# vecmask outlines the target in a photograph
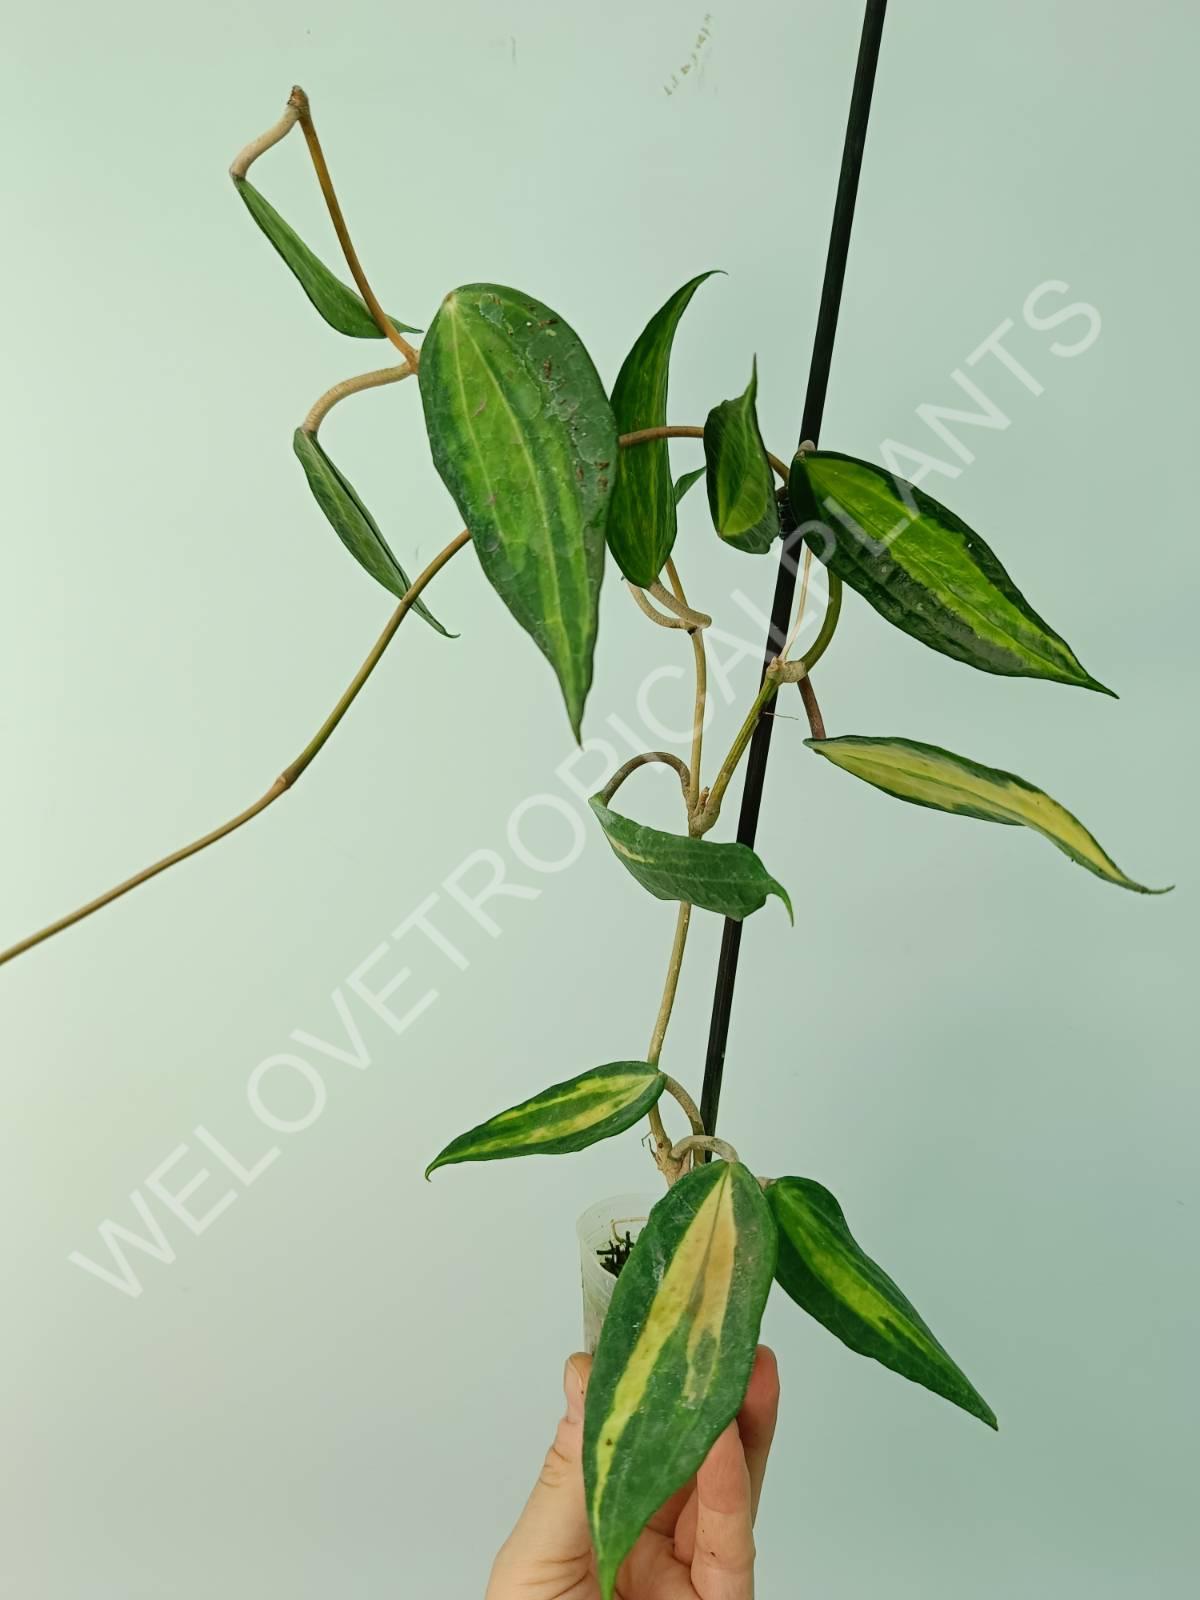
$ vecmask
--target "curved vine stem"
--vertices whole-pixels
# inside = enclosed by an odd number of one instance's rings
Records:
[[[607,805],[621,786],[632,773],[645,765],[660,763],[671,767],[679,776],[684,795],[686,800],[691,779],[687,766],[679,757],[669,752],[651,751],[641,753],[631,758],[621,766],[600,792],[599,797],[602,803]]]
[[[728,1162],[738,1162],[740,1159],[735,1148],[722,1139],[707,1135],[701,1134],[688,1136],[674,1145],[669,1153],[673,1161],[682,1164],[689,1154],[702,1151],[716,1154]]]
[[[0,953],[0,966],[103,908],[164,871],[233,833],[258,815],[294,785],[330,737],[374,669],[412,605],[430,581],[471,538],[465,529],[450,542],[410,585],[363,664],[324,722],[297,758],[287,766],[268,790],[252,805],[216,829],[178,849],[89,902]]]
[[[259,157],[283,139],[297,122],[301,113],[290,97],[282,116],[270,129],[247,144],[236,156],[229,169],[230,175],[234,180],[245,180],[250,168]]]
[[[378,369],[350,377],[331,387],[314,403],[301,426],[303,432],[315,438],[323,421],[331,410],[345,398],[368,390],[398,382],[414,374],[416,370],[410,363],[406,362],[401,365]]]
[[[359,260],[335,191],[327,163],[314,126],[308,96],[302,88],[294,86],[287,105],[295,110],[326,205],[345,260],[358,289],[379,330],[404,355],[411,366],[417,367],[419,359],[418,352],[392,324],[373,291]]]

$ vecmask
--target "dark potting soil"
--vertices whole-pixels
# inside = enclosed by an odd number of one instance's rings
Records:
[[[618,1235],[602,1248],[595,1252],[602,1266],[615,1277],[619,1277],[635,1246],[629,1231],[622,1236]]]

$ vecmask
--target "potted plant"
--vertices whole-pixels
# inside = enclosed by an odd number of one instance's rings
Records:
[[[752,848],[772,726],[769,710],[782,694],[798,693],[815,756],[887,796],[948,813],[1032,830],[1105,883],[1138,893],[1157,893],[1127,876],[1069,810],[1023,778],[904,734],[827,733],[811,676],[835,638],[844,586],[918,644],[976,670],[1107,693],[1014,581],[987,542],[947,507],[871,462],[817,445],[884,6],[868,5],[800,446],[781,458],[765,448],[756,413],[757,362],[750,358],[741,391],[717,400],[703,421],[672,422],[667,407],[672,342],[708,272],[680,286],[646,321],[609,392],[569,320],[523,289],[473,282],[447,293],[424,335],[384,310],[360,266],[303,93],[294,89],[281,120],[242,151],[230,170],[242,200],[320,316],[345,337],[390,341],[401,361],[341,382],[311,406],[293,445],[317,505],[354,560],[398,599],[392,619],[327,720],[262,798],[225,824],[0,955],[5,962],[238,828],[286,793],[318,754],[410,611],[445,635],[425,595],[440,569],[469,544],[494,590],[555,672],[571,727],[579,736],[592,679],[601,581],[612,566],[651,627],[686,636],[695,674],[690,758],[650,749],[620,765],[589,803],[615,861],[644,892],[678,906],[660,1005],[642,1056],[589,1066],[454,1137],[428,1167],[577,1151],[646,1123],[665,1193],[641,1215],[635,1200],[602,1204],[583,1233],[597,1343],[585,1424],[585,1477],[599,1581],[608,1600],[620,1565],[649,1517],[696,1469],[744,1399],[765,1302],[774,1286],[847,1345],[995,1427],[995,1413],[893,1280],[856,1242],[835,1196],[806,1176],[760,1173],[715,1128],[741,924],[774,900],[791,917],[790,895]],[[348,395],[415,377],[434,462],[460,514],[463,528],[413,580],[319,437],[324,417]],[[714,536],[750,558],[780,557],[765,667],[732,745],[710,762],[705,746],[707,616],[685,590],[674,555],[679,500],[691,491],[706,494]],[[706,1078],[697,1096],[660,1065],[694,913],[726,919]],[[254,162],[299,127],[357,292],[314,255],[249,178]],[[669,832],[637,822],[636,775],[651,763],[672,768],[681,794],[679,828]],[[828,604],[814,640],[799,652],[796,583],[802,611],[814,560],[827,570]],[[737,840],[716,838],[730,784],[747,764]],[[694,440],[697,465],[673,479],[668,440]]]

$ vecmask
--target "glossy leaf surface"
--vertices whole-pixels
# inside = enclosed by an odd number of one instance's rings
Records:
[[[618,448],[612,412],[590,357],[574,331],[548,307],[515,289],[476,283],[451,292],[440,307],[422,347],[419,381],[434,463],[459,507],[488,580],[554,667],[577,738],[591,679],[605,547],[605,527]]]
[[[987,544],[948,509],[921,490],[862,460],[831,452],[812,452],[794,461],[789,480],[790,499],[798,522],[824,524],[807,538],[816,555],[891,623],[932,649],[984,671],[1003,675],[1035,677],[1112,693],[1088,674],[1064,640],[1033,610]]]
[[[293,437],[294,450],[302,466],[312,493],[326,518],[346,548],[366,571],[396,597],[401,599],[410,585],[410,581],[366,506],[315,437],[298,428]],[[419,597],[411,608],[445,637],[452,637]]]
[[[655,582],[673,547],[677,529],[675,488],[672,482],[668,445],[663,439],[621,449],[608,528],[608,544],[625,578],[643,588]],[[676,328],[696,289],[711,273],[703,273],[684,285],[664,304],[647,325],[623,363],[611,396],[619,435],[666,425],[670,358]]]
[[[861,1250],[849,1230],[839,1203],[826,1188],[812,1180],[790,1176],[771,1183],[766,1197],[779,1228],[779,1253],[775,1276],[791,1298],[847,1346],[940,1395],[994,1428],[998,1425],[993,1412],[930,1331],[913,1306],[887,1274]]]
[[[722,402],[710,411],[704,427],[704,446],[707,469],[707,487],[710,510],[715,529],[727,544],[750,553],[767,553],[781,531],[772,473],[756,416],[757,371],[755,363],[747,390],[737,399]]]
[[[640,1120],[663,1093],[664,1075],[645,1062],[615,1062],[592,1070],[547,1089],[520,1104],[502,1112],[449,1143],[427,1168],[426,1177],[439,1167],[455,1163],[492,1160],[531,1155],[557,1155],[576,1152],[628,1129]]]
[[[611,810],[597,795],[589,801],[618,860],[642,886],[659,899],[685,902],[739,921],[761,908],[770,894],[778,895],[792,918],[792,909],[788,893],[767,871],[754,851],[738,843],[712,843],[703,839],[670,833],[637,823]]]
[[[746,1392],[776,1257],[776,1227],[756,1178],[740,1163],[712,1162],[681,1178],[654,1208],[618,1280],[596,1352],[587,1394],[584,1433],[585,1489],[602,1596],[611,1598],[619,1566],[652,1514],[694,1474],[718,1436],[739,1411]]]
[[[350,337],[379,339],[384,337],[364,302],[355,291],[339,279],[309,248],[265,197],[247,179],[234,179],[235,187],[259,227],[288,267],[312,304],[328,324],[339,332]],[[421,331],[392,317],[392,325],[401,333]]]
[[[806,741],[810,748],[844,770],[899,799],[938,810],[1009,825],[1022,825],[1037,831],[1077,863],[1107,881],[1140,893],[1164,893],[1135,882],[1122,872],[1083,825],[1059,803],[1015,774],[979,764],[938,747],[904,739],[845,736],[832,739]]]

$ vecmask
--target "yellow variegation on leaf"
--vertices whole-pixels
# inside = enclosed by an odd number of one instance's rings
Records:
[[[440,1166],[471,1161],[485,1161],[537,1154],[552,1155],[572,1153],[626,1130],[640,1120],[659,1099],[666,1083],[664,1075],[647,1062],[625,1061],[606,1064],[544,1090],[539,1094],[502,1112],[450,1142],[426,1169],[426,1178]]]
[[[757,1179],[740,1162],[713,1162],[681,1178],[654,1208],[618,1281],[598,1345],[588,1391],[584,1436],[585,1490],[603,1600],[611,1600],[619,1567],[651,1515],[698,1469],[716,1438],[740,1410],[752,1368],[762,1313],[771,1285],[777,1250],[776,1228]]]
[[[904,739],[846,736],[831,739],[806,741],[809,747],[837,766],[897,798],[934,809],[1008,825],[1022,825],[1039,832],[1073,860],[1104,880],[1142,894],[1168,893],[1167,889],[1150,889],[1125,875],[1083,825],[1054,799],[1014,774],[977,763],[938,747]]]

